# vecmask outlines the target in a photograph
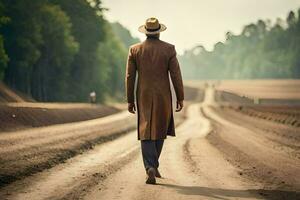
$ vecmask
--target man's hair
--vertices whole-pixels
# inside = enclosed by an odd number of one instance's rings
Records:
[[[156,34],[146,34],[147,38],[159,38],[160,36],[160,34],[158,33]]]

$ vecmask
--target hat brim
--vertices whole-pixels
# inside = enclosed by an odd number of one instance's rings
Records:
[[[144,26],[146,25],[141,25],[138,29],[138,31],[142,33],[152,35],[153,33],[153,35],[161,32],[166,30],[167,28],[164,24],[160,24],[160,29],[156,31],[147,31],[146,27]]]

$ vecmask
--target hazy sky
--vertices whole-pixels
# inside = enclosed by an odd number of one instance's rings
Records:
[[[198,44],[203,44],[206,48],[211,49],[216,42],[220,41],[224,41],[226,31],[231,31],[234,33],[240,33],[244,25],[255,22],[259,19],[270,19],[274,22],[278,16],[285,19],[290,10],[296,11],[300,6],[300,0],[103,0],[103,6],[110,9],[105,15],[109,21],[118,21],[129,29],[134,36],[139,37],[142,41],[146,37],[137,31],[138,26],[144,24],[146,18],[154,16],[167,26],[167,30],[161,33],[161,39],[176,45],[177,53],[181,53],[186,49],[190,48]]]

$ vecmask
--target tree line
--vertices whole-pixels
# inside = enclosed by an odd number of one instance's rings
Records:
[[[36,1],[28,0],[0,0],[0,79],[11,87],[28,95],[39,101],[59,101],[82,102],[87,101],[88,95],[91,91],[96,91],[98,102],[102,102],[106,97],[123,98],[123,90],[124,71],[128,47],[132,43],[137,42],[137,38],[132,38],[129,32],[124,27],[117,23],[111,24],[102,16],[106,9],[102,7],[101,0],[40,0]]]
[[[255,23],[250,24],[244,27],[241,33],[236,35],[230,32],[226,33],[226,40],[224,43],[220,42],[216,43],[212,51],[208,51],[201,44],[189,50],[185,51],[183,55],[179,58],[181,63],[184,78],[189,79],[240,79],[273,78],[300,78],[300,9],[296,13],[291,11],[285,20],[278,18],[276,23],[272,24],[270,20],[259,20]]]

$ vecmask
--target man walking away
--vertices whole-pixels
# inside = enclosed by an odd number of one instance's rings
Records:
[[[140,26],[138,30],[146,34],[147,39],[130,47],[127,60],[125,81],[128,106],[128,111],[134,114],[137,110],[138,133],[136,138],[141,141],[141,148],[144,166],[147,174],[146,184],[156,184],[156,177],[162,177],[158,171],[159,163],[159,157],[161,153],[164,141],[168,136],[175,136],[175,130],[172,106],[172,100],[169,77],[169,73],[173,84],[177,99],[176,111],[179,112],[183,107],[184,94],[182,78],[179,64],[176,55],[175,46],[159,39],[160,32],[166,30],[166,26],[162,24],[155,18],[149,18],[144,25]],[[134,92],[136,77],[136,72],[138,75],[136,92]]]

